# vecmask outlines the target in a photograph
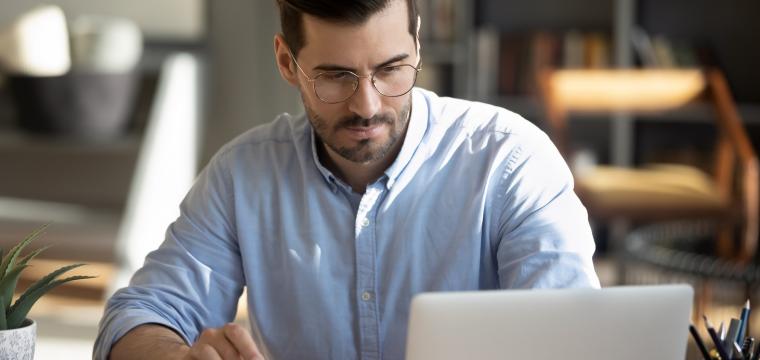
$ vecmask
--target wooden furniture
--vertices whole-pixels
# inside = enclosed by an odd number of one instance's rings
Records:
[[[708,173],[686,165],[656,165],[637,168],[620,168],[608,166],[599,166],[575,172],[576,192],[587,207],[591,217],[598,219],[625,219],[644,222],[680,219],[709,218],[717,220],[720,226],[715,252],[721,257],[746,262],[753,258],[757,250],[758,232],[758,161],[723,74],[718,70],[564,70],[544,69],[539,72],[539,90],[546,115],[550,135],[566,159],[571,157],[568,135],[568,117],[573,113],[645,113],[671,111],[696,100],[705,101],[714,107],[717,132],[712,173]]]

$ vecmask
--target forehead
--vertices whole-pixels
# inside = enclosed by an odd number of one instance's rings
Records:
[[[323,62],[358,66],[363,62],[381,62],[400,53],[414,54],[414,40],[409,31],[408,9],[405,0],[392,0],[388,7],[373,15],[362,24],[335,23],[307,15],[303,16],[303,26],[305,45],[299,52],[299,57],[312,63]]]

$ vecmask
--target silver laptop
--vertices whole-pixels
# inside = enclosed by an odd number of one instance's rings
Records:
[[[406,360],[489,359],[576,360],[680,360],[685,358],[693,295],[693,289],[687,285],[611,287],[600,290],[591,289],[490,291],[450,293],[426,293],[418,295],[412,301],[406,353]]]

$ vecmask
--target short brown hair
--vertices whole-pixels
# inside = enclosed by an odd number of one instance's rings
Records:
[[[277,0],[280,12],[281,28],[285,41],[295,57],[305,44],[302,19],[304,13],[328,21],[358,25],[362,24],[375,14],[386,8],[393,0]],[[418,14],[416,0],[406,0],[408,8],[408,31],[416,40]]]

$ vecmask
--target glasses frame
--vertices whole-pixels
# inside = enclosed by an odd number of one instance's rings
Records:
[[[332,73],[332,71],[324,71],[316,75],[312,78],[307,74],[305,72],[297,61],[291,50],[288,48],[289,55],[298,69],[312,86],[315,96],[324,103],[329,104],[338,104],[349,100],[357,91],[359,82],[363,78],[369,78],[373,88],[381,95],[387,97],[399,97],[408,94],[414,87],[416,83],[417,77],[422,68],[421,67],[421,58],[417,66],[411,64],[389,65],[387,66],[407,66],[412,68],[415,70],[414,79],[410,88],[403,93],[398,95],[386,95],[379,90],[376,85],[376,81],[374,77],[377,72],[377,70],[367,75],[359,75],[351,71],[345,70],[334,71],[337,72],[343,72],[351,74],[357,78],[356,85],[353,90],[353,92],[344,99],[337,101],[327,101],[319,95],[316,89],[316,82],[320,76],[328,73]]]

